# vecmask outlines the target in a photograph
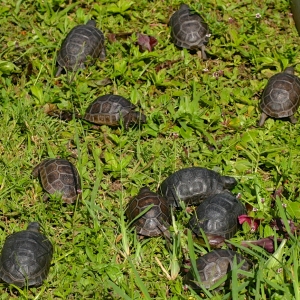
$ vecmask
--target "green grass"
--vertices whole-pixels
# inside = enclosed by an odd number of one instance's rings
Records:
[[[214,0],[188,3],[206,19],[212,33],[207,49],[209,60],[204,62],[187,51],[177,49],[171,42],[167,23],[172,13],[179,7],[180,1],[61,1],[21,1],[3,0],[0,9],[1,16],[0,93],[0,197],[1,219],[0,246],[9,234],[26,228],[29,222],[38,221],[55,247],[54,257],[48,278],[41,287],[16,291],[12,286],[1,285],[0,299],[272,299],[300,299],[299,282],[299,240],[297,235],[290,235],[272,256],[259,247],[245,248],[240,246],[241,240],[255,240],[272,235],[282,238],[269,224],[274,217],[281,217],[287,226],[288,220],[293,220],[298,225],[300,208],[299,185],[299,122],[295,125],[283,120],[268,119],[262,129],[257,126],[260,113],[258,106],[262,91],[269,77],[288,66],[299,63],[299,38],[289,8],[289,1],[236,1]],[[239,182],[233,193],[242,193],[242,202],[254,208],[249,214],[263,220],[257,232],[253,233],[247,223],[231,241],[245,257],[253,262],[253,267],[241,281],[237,279],[238,270],[234,268],[228,277],[232,277],[232,285],[219,288],[218,292],[207,290],[198,295],[191,290],[183,288],[180,270],[186,258],[195,258],[209,251],[208,246],[194,239],[185,231],[190,215],[184,211],[175,211],[171,232],[175,237],[171,246],[162,237],[138,240],[124,216],[125,204],[145,185],[156,191],[160,183],[175,170],[190,166],[202,166],[236,178]],[[70,82],[71,73],[55,78],[57,52],[68,31],[77,24],[84,23],[93,17],[104,33],[139,32],[153,36],[159,41],[153,52],[139,53],[136,35],[118,39],[114,44],[106,41],[107,59],[75,74],[74,80]],[[131,100],[147,117],[147,124],[130,128],[102,126],[97,129],[85,121],[75,119],[67,123],[48,117],[44,112],[48,104],[82,113],[96,97],[107,93],[119,94]],[[82,179],[83,198],[75,205],[65,205],[55,197],[46,203],[42,201],[43,192],[38,180],[32,178],[31,171],[42,159],[48,157],[61,157],[69,159],[77,166]],[[272,196],[280,188],[284,189],[279,199],[275,201]],[[111,83],[103,86],[103,80],[110,78]],[[300,67],[296,65],[296,73],[300,76]]]

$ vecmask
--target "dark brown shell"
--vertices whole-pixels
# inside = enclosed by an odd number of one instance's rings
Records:
[[[104,60],[105,56],[104,35],[100,30],[96,28],[96,22],[91,20],[85,25],[79,25],[73,28],[69,33],[63,42],[60,50],[57,57],[57,61],[59,65],[59,68],[56,74],[57,77],[64,68],[70,71],[75,71],[80,68],[84,68],[88,57],[92,58],[88,62],[89,64],[93,64],[97,58]]]
[[[296,112],[299,106],[300,102],[300,79],[294,75],[294,70],[291,66],[283,72],[273,75],[269,80],[265,88],[262,96],[262,100],[260,106],[262,112],[271,117],[278,118],[290,117]],[[264,120],[259,123],[262,127]]]
[[[131,224],[136,227],[137,234],[145,236],[157,236],[161,235],[168,230],[171,222],[171,215],[169,207],[167,203],[166,199],[151,191],[146,186],[140,190],[138,195],[130,201],[126,210],[126,214],[130,222],[135,218],[147,208],[151,205],[153,205],[148,211],[135,221]]]
[[[248,271],[251,267],[247,260],[241,255],[234,251],[221,249],[217,249],[212,251],[197,259],[196,262],[197,270],[199,274],[201,281],[205,288],[209,288],[215,284],[219,280],[227,274],[232,268],[234,256],[236,256],[237,265],[244,261],[240,268],[241,270]],[[201,289],[199,285],[195,282],[197,281],[191,269],[183,278],[183,282],[188,285],[195,290]],[[240,278],[243,276],[239,274],[238,277]]]
[[[167,198],[169,204],[176,207],[180,207],[180,200],[184,202],[187,205],[198,205],[205,199],[211,196],[222,192],[226,189],[232,189],[237,183],[234,177],[222,176],[217,172],[201,167],[191,167],[189,168],[185,168],[177,171],[172,174],[163,181],[159,189],[160,194]]]
[[[34,177],[40,177],[41,183],[43,187],[49,194],[53,194],[58,192],[62,194],[62,198],[64,202],[68,203],[72,203],[76,201],[78,195],[81,191],[80,178],[79,174],[77,170],[73,164],[67,160],[63,159],[46,159],[35,167],[32,173]]]
[[[191,50],[195,49],[198,50],[203,48],[207,43],[209,39],[209,30],[208,26],[204,21],[202,17],[197,13],[190,10],[189,6],[185,4],[182,4],[179,10],[174,13],[170,19],[169,24],[171,28],[171,36],[173,41],[175,45],[182,48],[186,48]]]
[[[193,217],[189,220],[189,225],[192,230],[196,235],[201,236],[200,228],[208,235],[213,235],[222,236],[228,239],[234,236],[238,229],[239,224],[238,221],[238,216],[246,214],[246,210],[244,206],[235,196],[228,192],[224,192],[208,198],[200,204],[197,208]]]
[[[92,123],[103,125],[108,125],[115,126],[120,124],[121,119],[123,119],[126,129],[130,123],[135,123],[139,122],[144,123],[146,122],[146,118],[143,114],[133,111],[136,107],[128,100],[121,96],[109,94],[110,95],[105,95],[98,98],[88,107],[85,114],[84,119]]]
[[[15,233],[6,238],[2,251],[0,261],[0,278],[5,282],[9,284],[13,284],[17,286],[22,287],[28,284],[28,286],[37,286],[41,285],[43,281],[47,277],[49,270],[53,253],[53,247],[48,238],[38,232],[39,226],[38,222],[31,222],[26,230]]]

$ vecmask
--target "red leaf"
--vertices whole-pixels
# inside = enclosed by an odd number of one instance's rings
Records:
[[[138,39],[137,43],[138,43],[140,51],[142,52],[146,50],[148,50],[150,53],[157,44],[157,39],[154,38],[154,37],[138,33],[137,35]]]
[[[249,248],[249,247],[251,244],[259,246],[263,248],[270,253],[274,253],[274,237],[272,236],[268,236],[270,237],[263,238],[256,241],[242,241],[241,244],[243,246]],[[277,238],[278,245],[280,242],[281,244],[282,239],[281,238]]]

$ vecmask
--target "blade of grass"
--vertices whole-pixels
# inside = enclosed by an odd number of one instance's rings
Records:
[[[300,299],[299,281],[298,275],[299,265],[299,251],[298,247],[293,247],[292,251],[293,263],[293,277],[292,279],[294,291],[295,299],[298,300]]]
[[[292,233],[289,225],[288,220],[286,216],[286,212],[285,212],[280,199],[277,195],[275,199],[277,207],[279,211],[279,215],[283,222],[287,232],[291,238],[293,241],[294,239],[294,237]]]
[[[133,270],[135,277],[134,277],[136,285],[140,288],[141,292],[142,292],[145,299],[150,300],[152,299],[148,292],[146,287],[141,279],[132,262],[129,259],[129,263],[130,265],[132,270]]]
[[[116,294],[117,294],[125,300],[132,300],[132,298],[131,298],[118,286],[113,282],[108,279],[107,282],[112,288]]]
[[[204,232],[202,228],[200,228],[200,230],[202,237],[204,240],[206,246],[208,250],[209,253],[211,250],[209,242],[205,232]]]
[[[232,267],[231,274],[232,272],[231,282],[232,280],[232,299],[234,300],[238,300],[238,290],[239,292],[238,283],[238,272],[236,256],[234,256]]]
[[[197,267],[196,262],[196,256],[194,250],[192,234],[190,230],[188,230],[188,248],[191,262],[192,266],[193,273],[196,283],[200,286],[203,291],[208,297],[212,297],[213,296],[205,287],[202,283],[201,280]]]

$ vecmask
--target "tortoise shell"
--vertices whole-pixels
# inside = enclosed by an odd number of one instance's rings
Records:
[[[69,71],[75,71],[80,68],[85,68],[85,63],[94,64],[96,59],[104,60],[106,55],[105,51],[104,40],[104,35],[100,30],[96,28],[96,22],[92,20],[89,20],[86,25],[79,25],[73,28],[69,33],[63,42],[60,50],[57,57],[57,61],[59,65],[56,76],[59,76],[64,68]],[[88,61],[87,59],[88,57],[92,58]]]
[[[232,268],[234,257],[236,257],[237,265],[244,261],[239,269],[247,271],[252,267],[242,255],[234,251],[221,249],[216,249],[204,255],[196,260],[197,271],[198,271],[201,281],[205,288],[209,289],[212,286],[219,280],[227,274]],[[200,285],[197,284],[197,280],[194,276],[193,270],[191,270],[183,277],[183,282],[188,285],[195,290],[201,289]],[[242,278],[242,274],[238,274],[238,278]]]
[[[39,223],[33,222],[28,225],[27,230],[26,230],[15,233],[6,238],[2,251],[0,261],[0,278],[5,282],[9,284],[13,284],[19,287],[28,286],[40,286],[47,276],[49,271],[53,252],[53,246],[46,236],[39,233]]]
[[[180,200],[184,202],[187,205],[198,205],[205,199],[211,196],[222,192],[227,189],[232,189],[237,183],[234,177],[222,176],[217,172],[201,167],[191,167],[189,168],[185,168],[175,172],[163,181],[159,188],[159,193],[168,199],[169,204],[176,207],[180,207]]]
[[[208,42],[210,36],[209,31],[208,25],[204,22],[203,18],[197,13],[191,10],[189,6],[185,4],[180,5],[180,9],[175,12],[170,19],[169,24],[171,28],[171,37],[175,45],[181,48],[184,48],[192,50],[201,50],[203,59],[208,59],[204,51],[205,50],[205,46]]]
[[[232,238],[237,231],[239,225],[238,220],[238,216],[246,214],[246,210],[243,204],[233,195],[229,192],[222,192],[224,193],[217,194],[208,198],[200,204],[197,208],[193,217],[189,220],[189,225],[192,230],[196,235],[201,236],[200,228],[208,235],[213,235],[222,236],[227,239]]]
[[[165,234],[168,236],[168,228],[171,222],[171,213],[166,199],[151,191],[150,191],[148,187],[143,187],[145,188],[141,188],[138,195],[130,201],[126,210],[126,214],[129,221],[133,220],[141,213],[151,205],[153,205],[149,210],[136,220],[134,221],[132,225],[135,226],[137,234],[150,237]]]
[[[109,125],[114,126],[119,125],[121,120],[125,121],[124,122],[125,128],[128,128],[129,124],[138,122],[145,123],[147,118],[139,112],[133,110],[137,107],[122,96],[109,94],[107,95],[101,96],[94,101],[87,109],[85,114],[84,119],[92,123],[103,125]]]
[[[296,123],[297,121],[293,115],[297,110],[299,106],[300,102],[300,79],[294,75],[294,67],[288,67],[283,72],[273,75],[269,80],[265,88],[262,96],[262,100],[260,103],[260,107],[262,111],[262,114],[259,122],[259,126],[263,126],[265,121],[268,116],[275,118],[282,118],[289,117],[292,123]]]
[[[80,178],[78,171],[72,163],[65,159],[46,159],[35,167],[32,173],[34,177],[40,177],[41,183],[46,192],[50,194],[61,193],[63,201],[67,203],[72,203],[76,201],[78,195],[81,191]]]

